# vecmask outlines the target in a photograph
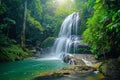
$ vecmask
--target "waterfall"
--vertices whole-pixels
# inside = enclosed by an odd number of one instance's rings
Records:
[[[61,26],[60,32],[59,33],[58,38],[56,38],[52,48],[51,53],[52,54],[56,57],[60,58],[64,56],[65,55],[70,53],[70,49],[73,48],[74,49],[74,53],[76,53],[77,46],[80,42],[79,39],[80,39],[77,34],[77,32],[79,24],[80,19],[79,14],[78,12],[75,12],[66,17]]]

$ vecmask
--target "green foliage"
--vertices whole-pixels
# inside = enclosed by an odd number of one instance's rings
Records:
[[[91,53],[90,48],[88,47],[86,48],[79,48],[78,47],[77,52],[81,54],[88,53],[86,54]]]
[[[117,60],[120,64],[120,55]]]
[[[19,60],[24,58],[24,57],[28,55],[28,53],[24,52],[19,46],[15,45],[11,45],[7,47],[2,47],[0,50],[1,51],[0,56],[0,62],[11,61]]]
[[[105,75],[104,73],[106,72],[107,63],[105,62],[103,62],[99,67],[99,71]]]
[[[41,16],[42,10],[42,8],[40,0],[28,0],[28,9],[30,10],[30,14],[37,20],[39,21]]]
[[[20,46],[17,45],[15,40],[9,39],[8,37],[1,33],[0,36],[0,62],[13,61],[22,59],[28,55],[28,53],[23,51]]]
[[[9,38],[7,37],[3,34],[0,32],[0,47],[4,46],[8,46],[10,42],[11,41],[7,39]]]
[[[43,41],[42,46],[44,48],[51,47],[53,45],[54,41],[55,38],[53,37],[49,37]]]
[[[37,28],[41,31],[43,31],[43,29],[39,21],[38,21],[34,18],[30,16],[30,13],[28,13],[27,16],[28,25],[31,27]]]
[[[35,28],[31,26],[30,25],[27,29],[26,27],[26,47],[29,46],[39,46],[40,45],[42,40],[43,40],[42,36],[42,32],[39,32],[41,31],[37,28]]]
[[[0,15],[4,14],[7,10],[7,6],[4,4],[0,4]]]
[[[84,34],[83,35],[84,41],[88,43],[91,48],[91,51],[98,57],[102,55],[107,55],[105,54],[113,55],[113,53],[118,56],[120,51],[120,11],[119,7],[120,5],[120,1],[118,0],[73,0],[73,2],[70,0],[65,0],[61,3],[57,0],[27,0],[28,3],[27,8],[26,33],[25,31],[26,41],[26,47],[29,46],[33,47],[34,46],[40,46],[45,48],[51,46],[54,40],[53,36],[57,36],[61,26],[62,22],[65,18],[67,16],[72,13],[76,11],[80,13],[81,23],[81,25],[78,30],[78,31],[81,36],[84,30],[85,30]],[[14,56],[14,58],[13,59],[10,55],[10,60],[21,59],[21,57],[19,58],[15,57],[16,56],[24,54],[18,45],[20,44],[20,38],[22,30],[23,21],[24,9],[24,1],[26,0],[2,0],[0,6],[0,47],[2,50],[2,55],[3,57],[3,53],[7,55],[9,53]],[[86,27],[86,23],[87,25],[87,30]],[[12,49],[15,48],[16,50]],[[89,19],[87,18],[90,17]],[[6,49],[6,54],[5,52]]]
[[[83,48],[85,47],[80,47],[78,48],[77,49],[75,53],[80,54],[78,53],[83,54],[85,54],[88,53],[86,54],[91,53],[90,48],[88,47]],[[74,55],[74,50],[75,49],[71,48],[70,53],[73,53]]]
[[[22,30],[23,21],[24,7],[24,0],[2,0],[0,6],[0,61],[12,61],[22,59],[28,54],[22,50],[21,47],[17,46],[20,44],[20,38]],[[26,42],[27,44],[28,40],[32,41],[29,45],[33,44],[32,46],[34,45],[35,46],[38,44],[36,43],[40,41],[40,38],[43,32],[43,29],[42,24],[41,26],[39,19],[40,21],[42,9],[40,4],[40,0],[27,0],[28,2],[28,8],[29,6],[27,13],[27,22],[26,20],[27,24],[26,23],[27,27],[27,28],[26,32],[29,32],[29,36],[28,33],[26,33],[27,37],[26,38]],[[33,34],[30,34],[31,31],[33,31]],[[27,31],[28,30],[30,31]]]
[[[94,12],[94,13],[92,17],[88,19],[87,24],[87,28],[84,33],[83,35],[84,41],[88,43],[91,48],[91,50],[95,55],[97,58],[101,56],[102,55],[104,55],[105,58],[114,57],[118,57],[120,55],[119,53],[120,49],[117,48],[120,48],[120,42],[119,44],[120,38],[120,26],[119,28],[120,24],[120,15],[118,6],[120,6],[119,4],[115,4],[115,3],[119,3],[119,1],[110,1],[96,0],[96,2],[93,8],[95,9]]]

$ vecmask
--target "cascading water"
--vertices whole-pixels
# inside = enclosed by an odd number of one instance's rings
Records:
[[[57,37],[52,48],[51,53],[52,54],[56,57],[59,58],[63,57],[65,55],[70,53],[70,49],[73,48],[74,49],[74,53],[75,53],[77,48],[77,44],[80,43],[79,38],[77,34],[77,32],[79,24],[80,19],[79,14],[78,12],[74,12],[74,13],[65,18],[65,19],[62,24],[61,27],[58,37],[58,39]]]

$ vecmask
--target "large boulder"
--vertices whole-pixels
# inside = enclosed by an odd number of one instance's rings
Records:
[[[86,64],[82,61],[83,60],[76,58],[74,55],[68,54],[67,55],[63,57],[63,61],[66,63],[72,64],[75,65],[81,65],[82,66]]]

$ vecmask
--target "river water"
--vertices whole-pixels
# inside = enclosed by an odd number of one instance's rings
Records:
[[[32,59],[34,60],[27,60],[19,61],[4,63],[0,63],[0,80],[31,80],[40,75],[47,72],[50,72],[61,69],[64,67],[69,66],[69,65],[65,63],[60,60],[50,60],[38,59],[40,60],[36,59]],[[80,74],[82,75],[77,76],[77,78],[75,79],[82,80],[101,80],[98,78],[102,75],[98,74],[96,74],[92,72],[92,73],[84,75]],[[57,80],[66,80],[66,79],[68,80],[68,79],[68,78],[64,77]],[[70,79],[70,77],[69,80],[70,80],[73,78]],[[51,78],[50,80],[52,80]]]
[[[0,63],[0,80],[30,80],[39,75],[45,72],[47,72],[63,68],[64,67],[69,65],[64,63],[60,60],[41,60],[35,59],[33,60],[27,60],[12,62],[4,63]]]

